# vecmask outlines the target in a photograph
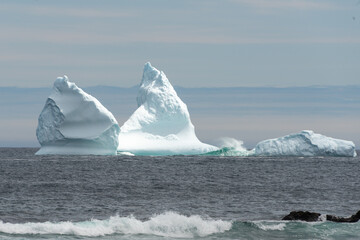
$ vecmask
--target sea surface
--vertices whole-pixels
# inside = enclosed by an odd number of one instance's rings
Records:
[[[116,156],[35,156],[36,148],[0,148],[0,239],[185,239],[360,239],[360,223],[345,223],[321,222],[313,223],[280,221],[282,217],[294,210],[306,210],[342,216],[349,216],[360,210],[360,158],[324,157],[232,157],[210,156],[166,156],[160,157]]]

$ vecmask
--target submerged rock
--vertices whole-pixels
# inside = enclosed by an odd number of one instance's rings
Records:
[[[332,215],[326,215],[326,220],[336,222],[347,222],[349,223],[354,222],[358,222],[360,219],[360,212],[359,210],[356,214],[351,216],[347,218],[334,216]]]
[[[310,222],[314,222],[319,221],[319,217],[322,215],[319,213],[312,212],[306,211],[293,211],[289,213],[291,214],[286,215],[282,220],[297,220]]]
[[[320,213],[305,211],[292,211],[292,212],[281,219],[283,220],[287,220],[291,221],[296,220],[310,222],[315,222],[324,220],[320,217],[321,215]],[[356,214],[349,217],[339,217],[332,215],[325,215],[327,221],[348,223],[357,222],[360,220],[360,212],[359,210]]]

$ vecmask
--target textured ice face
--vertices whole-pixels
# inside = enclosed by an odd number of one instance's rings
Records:
[[[312,131],[308,130],[304,130],[299,133],[292,134],[282,137],[274,139],[265,140],[258,143],[255,148],[255,155],[268,156],[342,156],[355,157],[356,155],[355,146],[353,142],[344,140],[336,139],[319,134],[317,134]]]
[[[88,94],[71,82],[64,76],[56,79],[52,92],[47,100],[38,120],[38,126],[36,132],[38,140],[42,147],[36,154],[96,154],[103,155],[116,154],[116,150],[118,145],[118,135],[120,130],[116,120],[112,114],[95,98]]]
[[[143,77],[139,89],[137,100],[138,108],[132,116],[124,124],[121,128],[121,132],[129,132],[140,131],[155,135],[166,136],[170,134],[177,134],[188,128],[194,128],[191,122],[187,107],[177,95],[174,89],[166,77],[164,73],[159,71],[150,65],[150,63],[146,63],[144,69]]]
[[[142,155],[161,155],[184,154],[197,154],[216,150],[216,147],[206,144],[201,143],[196,137],[193,124],[191,122],[189,113],[186,104],[180,99],[164,73],[153,67],[150,63],[146,63],[144,67],[144,71],[137,98],[138,109],[132,115],[124,124],[121,128],[121,132],[119,136],[119,145],[118,150],[130,152]]]

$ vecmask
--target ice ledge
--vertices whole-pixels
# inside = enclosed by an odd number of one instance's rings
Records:
[[[259,142],[256,146],[254,155],[261,156],[336,156],[353,157],[357,156],[355,149],[355,144],[351,141],[349,141],[327,137],[323,135],[315,133],[310,130],[303,130],[303,131],[278,138],[266,140]]]

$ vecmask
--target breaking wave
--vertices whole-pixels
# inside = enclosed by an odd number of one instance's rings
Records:
[[[140,220],[132,216],[125,217],[113,216],[104,220],[100,220],[94,219],[89,221],[77,222],[64,221],[62,222],[44,222],[38,223],[34,222],[22,223],[5,223],[0,220],[0,239],[15,239],[19,239],[15,236],[25,236],[30,239],[37,238],[41,234],[41,238],[48,239],[58,238],[57,235],[68,236],[72,239],[86,239],[90,237],[103,239],[110,235],[117,235],[115,239],[133,239],[134,235],[142,235],[142,239],[148,239],[143,237],[148,235],[152,239],[189,238],[207,237],[211,235],[211,239],[322,239],[360,239],[360,223],[335,223],[326,221],[311,223],[296,221],[291,222],[281,221],[232,221],[216,220],[195,215],[187,216],[172,212],[166,212],[162,214],[156,215],[147,220]]]
[[[126,234],[133,235],[138,234],[153,235],[165,237],[187,238],[202,237],[217,233],[222,233],[231,229],[232,222],[201,217],[197,215],[187,216],[181,215],[174,212],[166,212],[159,215],[155,215],[148,220],[142,221],[137,219],[133,216],[125,217],[113,216],[105,220],[98,220],[94,219],[89,221],[77,222],[63,221],[65,222],[45,222],[37,223],[33,222],[23,223],[5,223],[0,220],[0,233],[13,234],[19,234],[23,235],[28,234],[46,235],[50,234],[61,235],[70,235],[90,237],[95,237],[116,234]]]
[[[248,150],[244,147],[243,142],[243,141],[232,138],[224,137],[225,138],[220,138],[218,141],[219,150],[214,151],[203,154],[203,155],[212,156],[248,156],[253,155],[254,151],[255,150]]]
[[[201,155],[210,156],[238,156],[242,157],[251,156],[253,152],[251,151],[246,150],[244,151],[240,151],[235,148],[229,147],[226,147],[219,149],[220,150],[209,152]]]
[[[284,230],[286,226],[285,222],[273,221],[275,222],[267,221],[255,221],[254,223],[256,227],[257,227],[262,230],[267,231],[273,231],[277,230],[280,231]]]

